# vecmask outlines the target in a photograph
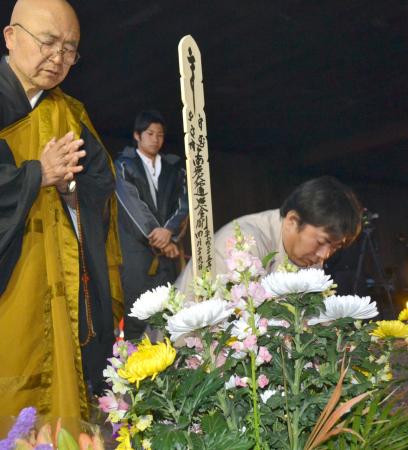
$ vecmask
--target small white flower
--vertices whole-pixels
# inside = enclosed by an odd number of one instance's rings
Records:
[[[119,376],[116,371],[112,366],[108,365],[103,371],[103,375],[105,378],[106,382],[112,384],[112,391],[117,394],[125,394],[129,391],[131,387],[127,381]]]
[[[268,325],[272,327],[281,327],[288,328],[290,327],[290,323],[286,320],[282,319],[276,319],[272,318],[268,320]]]
[[[362,297],[349,295],[347,296],[333,296],[327,297],[324,301],[326,311],[320,313],[319,317],[313,317],[308,320],[308,325],[315,325],[319,323],[333,321],[337,319],[349,317],[356,319],[368,319],[376,316],[379,314],[377,309],[376,302],[370,303],[370,297]]]
[[[145,320],[157,313],[162,311],[166,308],[171,288],[170,282],[166,286],[160,286],[154,289],[147,291],[140,296],[134,303],[131,309],[130,317],[135,317],[141,320]]]
[[[210,299],[210,300],[197,303],[183,309],[173,316],[169,317],[166,328],[171,336],[171,340],[175,341],[183,335],[202,328],[215,325],[223,321],[233,313],[229,303],[220,299]]]
[[[272,390],[268,389],[269,390],[266,390],[260,394],[261,399],[263,403],[266,403],[269,398],[276,394],[277,391],[276,390]]]
[[[113,357],[111,358],[109,358],[109,360],[113,368],[116,369],[122,368],[124,364],[120,359]]]
[[[230,334],[240,340],[243,340],[250,335],[253,334],[251,326],[248,321],[249,319],[250,318],[245,315],[245,317],[241,317],[237,319],[232,322],[233,326],[231,329]],[[255,314],[254,317],[255,321],[255,325],[256,327],[258,323],[260,318],[259,314]]]
[[[268,275],[262,279],[262,285],[266,291],[268,293],[273,297],[278,297],[293,293],[299,293],[322,292],[330,288],[333,284],[333,282],[329,275],[325,275],[324,271],[320,269],[311,268],[299,270],[298,272],[275,272]]]
[[[236,384],[235,379],[237,378],[233,375],[231,375],[231,376],[227,382],[225,384],[225,389],[232,389],[236,388]]]

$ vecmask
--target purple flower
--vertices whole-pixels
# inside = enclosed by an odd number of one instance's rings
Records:
[[[117,341],[113,346],[113,356],[119,358],[121,362],[125,362],[130,355],[136,351],[136,346],[134,345],[129,341]]]
[[[35,447],[35,450],[53,450],[53,445],[51,444],[40,444]]]
[[[1,441],[0,442],[0,450],[12,450],[15,446],[15,441],[20,438],[24,437],[31,431],[34,426],[36,419],[36,409],[32,407],[22,409],[14,425],[8,434],[7,438]]]

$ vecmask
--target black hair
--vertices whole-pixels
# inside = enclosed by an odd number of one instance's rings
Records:
[[[305,182],[297,187],[286,199],[283,203],[280,209],[280,214],[283,218],[292,210],[298,214],[300,227],[307,224],[317,227],[323,227],[328,234],[335,239],[345,239],[346,246],[354,241],[361,231],[362,213],[363,208],[355,195],[351,189],[333,177],[329,176],[323,176]]]
[[[155,110],[146,110],[140,112],[136,117],[134,125],[134,131],[140,134],[146,130],[152,123],[158,123],[162,125],[164,131],[166,131],[166,126],[165,121],[162,115],[159,111]]]

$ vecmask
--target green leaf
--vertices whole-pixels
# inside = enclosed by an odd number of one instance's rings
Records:
[[[262,259],[262,264],[263,268],[266,268],[278,252],[272,252],[268,254],[263,258]]]
[[[199,407],[203,404],[211,400],[211,395],[215,394],[219,389],[223,386],[224,382],[220,375],[220,371],[218,369],[206,374],[201,367],[194,371],[190,371],[190,374],[185,379],[182,385],[181,385],[178,393],[184,400],[182,404],[183,412],[186,416],[191,416],[196,410]]]
[[[57,441],[58,449],[61,450],[79,450],[79,446],[78,444],[71,434],[63,428],[61,428],[58,434]]]
[[[152,429],[153,433],[152,444],[152,448],[156,449],[165,450],[184,450],[188,447],[188,443],[186,438],[184,432],[180,430],[173,425],[155,424]]]
[[[227,424],[223,416],[219,412],[214,414],[205,416],[202,419],[201,424],[203,431],[207,434],[214,434],[221,433],[227,429]]]
[[[199,450],[203,449],[208,450],[248,450],[253,448],[254,444],[253,440],[245,435],[240,434],[224,430],[224,432],[220,434],[207,434],[203,435],[201,441],[201,445],[204,444],[204,447],[194,447],[194,450]]]

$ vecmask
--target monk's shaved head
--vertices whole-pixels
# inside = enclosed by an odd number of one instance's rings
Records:
[[[10,23],[4,30],[4,35],[9,54],[9,64],[22,85],[28,97],[32,98],[38,91],[52,89],[63,81],[75,61],[77,49],[80,37],[80,29],[78,19],[74,10],[66,0],[17,0],[11,16]]]
[[[17,0],[12,13],[10,24],[19,23],[25,20],[32,15],[40,14],[45,11],[65,17],[75,23],[79,31],[79,23],[75,12],[71,5],[65,0]]]

